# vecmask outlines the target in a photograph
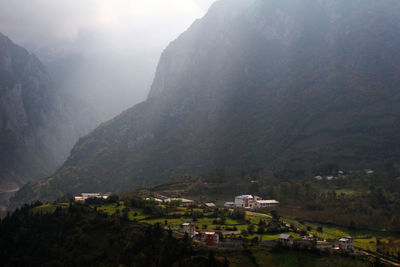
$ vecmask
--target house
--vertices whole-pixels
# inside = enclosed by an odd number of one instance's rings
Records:
[[[255,202],[255,206],[253,207],[258,208],[263,208],[274,207],[279,205],[279,201],[273,200],[256,200]]]
[[[207,208],[213,209],[217,207],[216,206],[214,203],[204,203],[204,206]]]
[[[254,199],[252,195],[242,195],[240,196],[236,196],[234,201],[235,207],[240,208],[250,208],[250,209],[254,207]]]
[[[77,203],[78,202],[82,201],[83,203],[84,199],[82,196],[75,196],[74,199]]]
[[[76,201],[84,201],[90,198],[96,198],[107,199],[111,193],[105,194],[104,195],[100,193],[81,193],[81,195],[79,196],[75,196],[74,199]]]
[[[217,233],[213,232],[202,232],[201,235],[201,241],[205,244],[209,246],[216,245],[218,245],[219,241],[219,235]]]
[[[190,236],[192,239],[195,234],[195,224],[192,222],[186,222],[181,225],[181,231],[184,233],[188,234],[189,238]]]
[[[351,237],[342,237],[344,238],[340,238],[339,241],[338,246],[339,244],[339,249],[344,250],[354,250],[354,245],[353,238]]]
[[[227,207],[232,207],[250,209],[264,208],[273,207],[279,205],[279,201],[273,200],[264,200],[260,197],[259,196],[245,195],[235,196],[235,200],[232,204],[232,202],[226,202],[224,206]]]
[[[287,234],[281,234],[278,238],[278,240],[282,245],[287,246],[292,246],[294,242],[294,238],[291,235]]]
[[[183,202],[182,203],[182,206],[189,206],[193,204],[194,202],[195,201],[183,198],[168,198],[164,200],[164,202],[179,201]]]
[[[224,207],[229,208],[235,208],[235,203],[233,202],[225,202],[224,205]]]
[[[375,173],[375,171],[371,169],[365,169],[365,173],[368,175],[371,175]]]

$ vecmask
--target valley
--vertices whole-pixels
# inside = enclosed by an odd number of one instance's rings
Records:
[[[242,266],[247,263],[251,266],[295,266],[299,264],[311,264],[315,266],[334,266],[338,264],[342,266],[368,266],[372,264],[393,262],[394,267],[399,260],[400,250],[400,235],[392,232],[350,229],[327,224],[305,221],[298,219],[278,215],[275,208],[269,210],[246,211],[242,209],[210,208],[205,207],[198,201],[187,207],[183,207],[179,202],[161,203],[153,202],[150,192],[141,190],[137,192],[126,193],[122,196],[111,195],[108,199],[88,199],[84,202],[59,202],[51,204],[35,204],[30,212],[39,216],[54,216],[69,212],[68,210],[85,207],[101,215],[128,222],[133,225],[151,225],[162,228],[177,238],[185,240],[190,238],[194,255],[206,255],[212,252],[216,260],[222,262],[229,262],[230,266]],[[332,246],[337,246],[338,240],[345,236],[351,236],[354,240],[354,250],[348,251],[337,249],[332,250]],[[219,241],[211,245],[204,244],[198,235],[211,232],[219,234]],[[281,246],[278,240],[284,234],[292,236],[296,245],[292,247]],[[184,234],[186,230],[181,226],[190,221],[194,223],[196,234],[192,239]]]
[[[118,42],[125,31],[135,29],[128,22],[139,17],[147,23],[163,13],[156,2],[143,2],[144,14],[135,13],[138,3],[92,1],[87,5],[70,0],[86,18],[97,22],[71,26],[63,42],[54,43],[54,48],[43,48],[54,69],[48,70],[38,57],[0,32],[0,266],[267,266],[400,266],[400,1],[386,0],[329,1],[287,0],[218,0],[162,51],[156,68],[152,74],[140,62],[148,64],[155,55],[140,54],[141,60],[133,60],[133,56],[155,49],[156,43],[142,43],[145,32],[127,37],[131,42]],[[145,100],[139,103],[125,96],[137,94],[134,84],[138,85],[154,74],[154,79]],[[126,107],[132,106],[96,127],[98,118],[108,118]],[[150,23],[149,36],[156,37],[156,26]],[[201,1],[188,1],[193,12]],[[102,27],[113,34],[99,37]],[[88,33],[90,27],[99,27],[99,32]],[[167,8],[176,8],[180,10],[182,2]],[[74,50],[85,45],[85,53]],[[12,26],[10,31],[26,28]],[[142,51],[130,47],[142,46]],[[102,51],[113,51],[105,56]]]

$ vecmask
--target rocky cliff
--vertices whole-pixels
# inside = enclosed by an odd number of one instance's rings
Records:
[[[213,168],[275,168],[295,165],[307,170],[314,164],[326,161],[350,167],[376,164],[388,159],[398,162],[400,153],[400,101],[400,52],[400,2],[387,0],[339,1],[274,0],[222,0],[215,3],[204,18],[197,21],[184,33],[167,47],[161,57],[153,85],[147,101],[137,105],[96,129],[93,133],[79,140],[67,161],[53,176],[34,187],[27,187],[22,191],[25,196],[48,198],[68,192],[93,191],[113,191],[134,186],[153,179],[160,179],[188,171],[200,172]]]
[[[78,102],[70,96],[64,94],[54,85],[45,68],[35,55],[31,54],[23,48],[15,44],[5,36],[0,33],[0,192],[13,192],[26,181],[33,181],[51,174],[67,157],[73,145],[80,136],[89,130],[91,123],[78,116],[79,112],[77,107]]]

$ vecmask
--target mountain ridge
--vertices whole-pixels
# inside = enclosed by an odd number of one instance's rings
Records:
[[[400,55],[396,48],[400,46],[400,22],[396,12],[400,10],[400,4],[393,1],[357,1],[348,5],[346,1],[327,2],[323,1],[223,1],[214,4],[204,18],[196,22],[163,52],[148,99],[102,125],[90,134],[80,139],[73,149],[71,155],[61,168],[38,187],[25,189],[15,199],[25,199],[24,195],[47,197],[83,191],[116,191],[187,172],[199,173],[215,168],[261,169],[300,168],[305,175],[312,166],[321,162],[335,162],[347,168],[376,165],[386,160],[399,161],[400,140],[397,134],[400,127],[399,83]]]
[[[1,193],[11,193],[28,181],[35,181],[50,174],[67,158],[70,149],[78,136],[89,130],[94,125],[82,117],[78,107],[78,101],[71,96],[65,94],[55,85],[44,66],[36,56],[25,49],[17,45],[4,35],[0,33],[0,187]],[[0,202],[6,201],[6,196],[1,195]]]

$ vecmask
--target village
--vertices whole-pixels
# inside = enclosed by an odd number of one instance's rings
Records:
[[[130,218],[151,224],[158,223],[163,224],[166,230],[172,231],[175,235],[189,238],[195,245],[213,248],[221,248],[240,249],[245,244],[294,249],[319,250],[332,253],[344,253],[356,255],[362,253],[355,248],[353,238],[349,236],[344,236],[334,239],[327,240],[318,236],[318,232],[322,232],[322,229],[315,229],[317,232],[303,230],[277,216],[273,209],[279,205],[278,200],[264,200],[258,196],[248,194],[236,196],[233,202],[225,202],[222,208],[211,202],[200,203],[190,199],[164,196],[159,194],[154,194],[153,196],[144,198],[144,202],[153,203],[157,207],[164,207],[167,211],[163,216],[147,216],[138,209],[133,209]],[[111,194],[91,193],[83,193],[79,196],[74,196],[75,201],[80,202],[96,199],[107,200]]]

